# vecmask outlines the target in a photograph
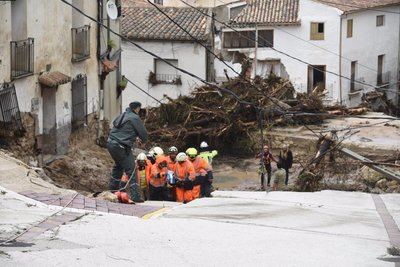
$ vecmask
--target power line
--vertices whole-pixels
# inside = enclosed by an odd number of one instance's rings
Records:
[[[131,84],[144,93],[160,104],[164,104],[159,100],[157,99],[153,96],[137,85],[129,79],[125,77],[126,80]]]
[[[259,36],[261,40],[262,40],[269,44],[270,46],[269,48],[283,55],[307,65],[313,69],[318,71],[321,72],[328,73],[353,82],[356,83],[364,85],[376,89],[377,87],[373,85],[360,81],[354,80],[346,76],[336,73],[332,71],[324,70],[322,70],[314,66],[310,63],[277,49],[272,46],[272,43],[261,36]],[[247,36],[243,35],[238,31],[226,23],[219,20],[200,10],[192,5],[189,4],[182,0],[180,0],[181,2],[190,7],[220,23],[226,27],[232,30],[236,33],[240,35],[240,36],[249,40],[253,42],[256,42],[256,40]]]
[[[153,3],[149,0],[146,1],[151,4],[153,6],[161,13],[182,30],[188,35],[197,43],[207,50],[208,52],[214,56],[225,65],[238,75],[239,79],[240,79],[251,84],[250,85],[260,92],[277,106],[280,108],[282,108],[280,104],[271,97],[264,93],[263,92],[261,88],[259,88],[250,81],[247,81],[241,78],[241,75],[235,69],[230,66],[210,49],[199,40],[191,34],[191,33],[178,23],[161,9],[155,4]]]
[[[249,105],[254,107],[258,110],[263,108],[259,106],[254,103],[241,99],[237,94],[232,91],[228,89],[217,86],[217,85],[207,81],[204,79],[184,69],[174,66],[173,64],[152,52],[144,48],[140,45],[127,38],[108,27],[101,22],[92,17],[85,13],[81,10],[65,0],[60,0],[60,1],[76,10],[76,11],[92,21],[105,28],[112,33],[119,37],[123,40],[125,40],[141,50],[158,59],[162,61],[173,68],[191,77],[196,79],[209,86],[221,92],[225,92],[235,98],[240,104],[245,105]]]

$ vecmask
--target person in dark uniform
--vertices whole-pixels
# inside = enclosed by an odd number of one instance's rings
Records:
[[[280,168],[284,169],[286,173],[285,183],[286,187],[288,185],[289,177],[289,171],[292,166],[293,162],[293,154],[291,150],[289,149],[289,145],[285,145],[281,151],[279,155],[278,166],[278,168]]]
[[[136,142],[140,142],[144,143],[147,142],[148,136],[147,131],[138,114],[141,108],[141,102],[132,102],[126,110],[126,111],[119,115],[113,122],[113,128],[111,129],[107,143],[107,148],[111,156],[115,163],[112,170],[112,176],[109,183],[109,190],[116,191],[126,186],[126,182],[121,182],[121,178],[124,172],[128,177],[132,176],[135,165],[132,153],[132,148]],[[137,185],[133,181],[131,184],[131,192],[136,190],[132,188]],[[136,178],[131,180],[136,182]]]

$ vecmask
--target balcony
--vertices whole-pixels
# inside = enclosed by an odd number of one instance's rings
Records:
[[[34,74],[34,38],[27,38],[29,39],[18,41],[13,41],[10,43],[11,53],[11,80]]]
[[[149,79],[149,83],[153,84],[151,85],[164,84],[169,84],[182,85],[181,75],[173,74],[156,74],[152,72],[150,72]]]
[[[388,85],[390,81],[390,77],[391,73],[390,72],[386,72],[384,73],[378,73],[377,78],[377,86],[381,86],[382,87]]]
[[[85,25],[85,26],[77,28],[73,28],[71,29],[72,35],[72,62],[77,62],[82,61],[90,57],[90,27],[89,25]]]

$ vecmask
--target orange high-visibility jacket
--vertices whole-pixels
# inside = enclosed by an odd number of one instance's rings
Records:
[[[168,166],[168,170],[173,171],[175,171],[175,167],[176,161],[171,161],[173,160],[169,157],[171,156],[168,156],[166,157]]]
[[[152,167],[151,171],[150,184],[155,187],[161,187],[165,185],[166,183],[166,178],[168,169],[166,167],[164,168],[160,168],[159,163],[155,163]],[[160,177],[158,175],[159,173]]]
[[[175,176],[180,180],[185,180],[186,176],[187,177],[192,180],[196,179],[195,178],[195,171],[192,163],[188,161],[184,161],[186,162],[176,162],[175,165]]]
[[[204,176],[208,173],[207,172],[211,170],[209,166],[209,165],[206,160],[199,156],[197,156],[193,162],[192,160],[192,163],[194,167],[196,175],[197,176],[202,175],[200,176]]]

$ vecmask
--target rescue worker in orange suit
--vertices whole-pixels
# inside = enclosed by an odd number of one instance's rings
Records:
[[[137,157],[136,163],[137,168],[136,172],[137,183],[139,187],[140,196],[141,202],[151,199],[149,197],[149,183],[151,171],[151,164],[144,153],[140,153]]]
[[[168,171],[173,173],[175,171],[176,157],[178,153],[178,149],[174,146],[173,146],[168,149],[167,164],[168,162]],[[167,182],[168,199],[171,201],[175,201],[175,194],[176,196],[175,190],[175,186],[173,186],[168,183]]]
[[[176,160],[174,176],[174,183],[173,183],[176,187],[176,201],[179,202],[187,203],[193,200],[193,195],[192,191],[193,187],[193,182],[195,179],[195,173],[193,165],[189,160],[188,162],[187,155],[182,152],[177,154]]]
[[[149,179],[150,196],[150,200],[160,200],[158,201],[168,200],[166,178],[168,170],[167,167],[167,158],[161,155],[157,157],[156,163],[152,166],[151,170],[150,181]]]
[[[173,146],[168,149],[167,164],[168,162],[168,170],[174,171],[176,160],[177,155],[178,153],[178,149],[174,146]]]
[[[187,149],[186,154],[188,155],[189,159],[192,163],[195,170],[195,173],[196,177],[194,182],[193,195],[194,198],[205,197],[206,195],[206,191],[210,192],[209,184],[209,173],[211,173],[211,169],[208,164],[206,160],[199,156],[198,155],[198,151],[194,148],[191,148]]]

